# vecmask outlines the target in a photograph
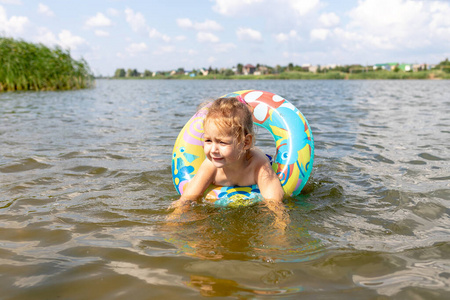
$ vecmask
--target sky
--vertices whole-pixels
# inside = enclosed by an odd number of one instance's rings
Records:
[[[41,0],[0,0],[0,36],[10,37],[53,47],[59,46],[70,51],[73,58],[86,60],[95,75],[111,76],[117,68],[158,71],[182,68],[189,70],[201,68],[230,68],[239,64],[260,64],[272,66],[301,65],[309,64],[323,66],[333,64],[342,65],[355,64],[370,65],[387,62],[436,64],[450,57],[450,1],[388,0],[164,0]]]

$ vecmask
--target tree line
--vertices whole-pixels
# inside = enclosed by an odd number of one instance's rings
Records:
[[[183,67],[168,71],[159,71],[153,72],[147,69],[140,73],[137,69],[128,69],[120,68],[116,69],[113,77],[117,78],[134,77],[147,77],[164,76],[187,75],[195,76],[210,75],[214,75],[229,76],[246,74],[244,69],[248,66],[241,63],[238,63],[235,67],[229,68],[223,68],[219,69],[210,67],[206,68],[195,69],[187,71]],[[302,66],[291,63],[285,66],[277,65],[274,67],[257,63],[256,66],[252,66],[259,75],[267,75],[280,74],[292,72],[303,72],[326,73],[331,71],[350,74],[351,73],[374,71],[382,71],[382,67],[364,66],[359,64],[328,66]],[[448,58],[433,67],[434,70],[442,70],[445,72],[450,73],[450,63]],[[424,64],[418,68],[418,71],[424,71],[428,70],[428,66]],[[393,69],[396,72],[402,71],[398,67]]]

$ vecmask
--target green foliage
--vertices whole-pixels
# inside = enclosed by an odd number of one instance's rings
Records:
[[[146,69],[145,71],[144,69],[144,74],[143,72],[144,77],[151,77],[152,76],[152,72],[151,71]]]
[[[448,58],[446,58],[446,59],[438,64],[438,67],[443,66],[450,66],[450,62]]]
[[[234,74],[233,70],[229,69],[227,69],[224,71],[224,75],[227,76],[233,76]]]
[[[114,76],[115,77],[119,78],[121,77],[125,77],[126,74],[125,69],[121,68],[120,69],[116,69]]]
[[[442,73],[432,71],[410,72],[396,72],[384,70],[377,71],[357,73],[348,74],[347,79],[371,79],[380,80],[403,79],[419,79],[440,78],[445,78]]]
[[[138,69],[128,69],[126,73],[126,77],[139,77],[140,75],[140,73],[136,70]]]
[[[93,86],[93,76],[87,63],[84,59],[78,61],[71,58],[69,51],[65,51],[60,48],[51,49],[41,44],[34,44],[10,38],[6,38],[0,37],[0,91],[33,90],[63,90],[87,88]]]
[[[447,73],[450,73],[450,62],[448,58],[446,58],[446,59],[438,64],[435,69],[439,69]]]
[[[239,63],[238,62],[237,67],[238,74],[242,74],[243,72],[243,64]]]

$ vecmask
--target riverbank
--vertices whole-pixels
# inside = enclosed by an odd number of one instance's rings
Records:
[[[35,44],[9,38],[0,38],[0,92],[4,91],[43,90],[68,90],[88,88],[94,86],[94,78],[86,60],[76,60],[72,58],[69,51],[59,48],[51,49],[41,44]]]
[[[255,75],[230,75],[218,74],[198,75],[193,77],[182,74],[166,75],[160,75],[145,77],[109,77],[112,79],[168,79],[193,80],[223,79],[232,80],[313,80],[362,80],[366,79],[375,80],[394,80],[429,79],[450,79],[450,74],[441,70],[434,70],[415,72],[406,72],[400,71],[396,72],[381,70],[375,71],[354,73],[336,72],[316,73],[306,72],[285,72],[277,74]]]

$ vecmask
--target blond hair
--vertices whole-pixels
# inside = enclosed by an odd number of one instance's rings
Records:
[[[231,98],[218,98],[209,106],[207,114],[204,121],[204,125],[209,121],[213,121],[220,131],[225,132],[234,136],[238,143],[243,142],[246,136],[249,134],[254,137],[253,118],[252,112],[250,106],[241,102],[237,98],[233,97]]]

